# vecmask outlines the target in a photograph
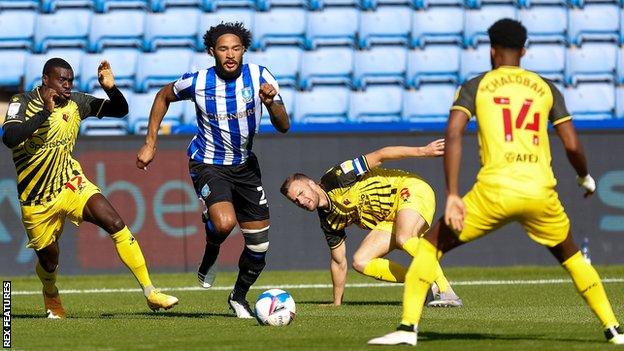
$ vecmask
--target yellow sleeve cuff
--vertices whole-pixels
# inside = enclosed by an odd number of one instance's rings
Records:
[[[572,116],[568,116],[555,120],[557,121],[552,122],[552,125],[555,126],[561,123],[572,120]]]
[[[467,116],[468,120],[469,119],[472,117],[472,113],[466,108],[462,106],[457,105],[453,105],[450,110],[456,110],[464,112]]]

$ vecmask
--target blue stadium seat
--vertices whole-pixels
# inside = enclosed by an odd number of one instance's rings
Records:
[[[616,89],[616,106],[615,117],[618,118],[624,118],[624,86],[617,86]]]
[[[128,123],[127,118],[119,118],[105,117],[101,118],[88,118],[82,121],[80,125],[80,134],[83,135],[100,136],[123,135],[128,135]],[[130,107],[132,104],[132,92],[122,89],[122,92]],[[108,97],[104,91],[99,89],[92,93],[92,95],[101,98],[108,99]]]
[[[530,44],[541,43],[557,43],[566,44],[567,18],[567,8],[559,6],[534,6],[527,9],[521,9],[519,12],[519,19],[527,29],[528,33],[528,41]]]
[[[368,50],[356,51],[354,59],[353,81],[356,88],[365,88],[367,84],[376,84],[374,83],[385,84],[396,83],[405,85],[405,76],[407,69],[407,51],[405,48],[396,46],[378,46]]]
[[[421,83],[428,82],[449,82],[459,84],[460,55],[461,49],[453,45],[432,45],[421,49],[410,50],[408,53],[407,81],[407,85],[413,87],[418,87]]]
[[[567,87],[564,91],[564,97],[569,111],[573,116],[574,119],[581,120],[602,120],[612,118],[615,111],[615,93],[613,84],[587,83],[585,84],[580,84],[575,87]]]
[[[619,42],[620,36],[619,32],[620,28],[620,9],[617,5],[594,4],[585,6],[583,9],[573,8],[568,11],[569,18],[568,21],[568,42],[572,45],[580,45],[585,41],[608,41]]]
[[[478,9],[482,7],[480,6],[499,5],[509,5],[517,7],[521,7],[519,1],[524,1],[522,0],[466,0],[466,6],[469,8],[474,9]]]
[[[0,0],[0,10],[9,9],[34,9],[34,10],[38,9],[39,5],[39,0]]]
[[[256,6],[256,0],[204,0],[202,6],[204,11],[208,11],[212,12],[221,11],[221,8],[245,8],[254,9]]]
[[[100,52],[104,47],[115,46],[130,46],[138,48],[142,48],[144,27],[145,25],[145,13],[140,10],[117,10],[102,14],[97,14],[93,16],[89,33],[89,51],[94,52]]]
[[[250,9],[224,9],[214,13],[207,13],[200,15],[199,24],[199,28],[197,34],[197,39],[196,47],[202,50],[206,50],[204,43],[203,36],[210,27],[220,24],[222,22],[242,22],[246,28],[251,30],[253,27],[253,22],[255,11]]]
[[[462,34],[464,26],[464,9],[457,7],[431,7],[426,10],[414,11],[411,30],[411,47],[424,47],[426,44],[435,43],[462,44]]]
[[[176,7],[180,6],[193,7],[195,8],[200,7],[210,11],[212,5],[208,4],[212,0],[151,0],[151,10],[154,12],[165,12],[170,7]]]
[[[149,7],[148,0],[94,0],[96,10],[101,13],[106,12],[112,9],[138,9],[147,10]]]
[[[25,10],[5,10],[0,13],[0,48],[23,48],[32,49],[32,41],[34,34],[35,20],[36,12]]]
[[[408,44],[411,25],[412,8],[404,6],[383,6],[374,11],[361,12],[360,16],[359,31],[359,46],[362,48],[368,48],[372,45],[377,44]]]
[[[86,92],[91,91],[96,87],[99,87],[97,72],[97,68],[102,60],[107,60],[110,64],[114,74],[115,80],[115,84],[119,87],[128,87],[132,88],[134,85],[137,63],[139,55],[139,51],[132,49],[108,49],[99,54],[87,54],[83,56],[81,68],[81,89]]]
[[[27,55],[30,55],[27,51],[16,49],[4,49],[0,51],[0,86],[7,87],[5,86],[17,87],[20,85],[25,71],[25,63]]]
[[[267,45],[276,44],[298,45],[303,47],[306,27],[306,10],[298,8],[281,8],[279,9],[273,9],[267,12],[257,12],[254,19],[253,36],[253,47],[264,49]]]
[[[566,83],[575,85],[579,82],[588,81],[615,82],[617,47],[611,44],[595,43],[587,43],[580,47],[573,47],[567,50],[566,59]]]
[[[481,7],[479,10],[470,9],[465,11],[464,44],[467,46],[476,46],[482,42],[489,42],[489,38],[487,34],[487,29],[496,21],[503,18],[508,18],[517,19],[517,13],[515,7],[504,5],[489,5]]]
[[[460,81],[464,82],[477,75],[491,69],[490,56],[490,45],[481,45],[474,49],[470,48],[461,52],[460,65]]]
[[[597,4],[595,3],[603,4],[607,3],[608,4],[618,5],[622,5],[622,2],[618,0],[570,0],[571,5],[576,7],[583,8],[585,5],[590,4]]]
[[[386,123],[391,122],[397,122],[401,120],[403,87],[399,86],[381,85],[379,86],[370,86],[364,91],[353,91],[350,96],[349,103],[348,121],[355,123],[378,122]]]
[[[355,8],[360,6],[360,0],[309,0],[309,5],[308,5],[311,10],[320,10],[327,7],[340,6],[349,6]]]
[[[354,8],[328,8],[322,11],[308,12],[305,45],[307,49],[314,49],[319,45],[340,45],[355,46],[360,12]]]
[[[60,10],[53,14],[38,14],[36,22],[36,28],[34,38],[34,52],[39,53],[45,52],[50,47],[79,47],[83,48],[87,47],[87,39],[91,14],[91,10]]]
[[[363,10],[375,10],[379,6],[390,6],[397,5],[410,6],[415,5],[413,0],[361,0],[360,4]]]
[[[564,8],[568,8],[569,1],[567,0],[518,0],[519,2],[519,6],[523,8],[529,8],[533,6],[549,5],[560,6]]]
[[[416,89],[405,90],[403,98],[403,120],[407,122],[445,122],[448,118],[450,106],[452,105],[454,96],[456,89],[455,85],[445,84],[425,84]]]
[[[156,94],[159,90],[150,90],[149,92],[142,94],[133,94],[131,98],[132,103],[129,105],[128,124],[129,130],[134,134],[146,135],[149,118],[149,114]],[[184,112],[184,105],[189,102],[171,103],[160,127],[159,134],[170,134],[172,129],[181,124]]]
[[[50,13],[54,12],[59,8],[82,8],[89,9],[95,6],[92,0],[41,0],[41,11],[45,13]]]
[[[620,47],[618,50],[617,54],[616,71],[616,83],[622,85],[620,84],[624,84],[624,47]]]
[[[135,86],[135,90],[144,92],[153,86],[161,86],[177,79],[189,70],[193,54],[192,50],[180,49],[169,49],[162,49],[154,53],[145,53],[140,56],[137,67]]]
[[[564,46],[553,44],[539,44],[530,46],[521,61],[521,65],[524,69],[535,72],[544,77],[559,83],[564,83],[564,74],[566,53],[566,49]]]
[[[311,51],[303,52],[299,81],[299,85],[301,89],[311,89],[313,85],[320,84],[342,84],[346,86],[352,86],[352,81],[354,53],[350,48],[324,48]]]
[[[290,86],[295,87],[297,84],[299,70],[301,61],[302,51],[295,47],[273,47],[261,52],[250,52],[246,54],[248,62],[267,67],[277,80],[280,86]]]
[[[84,51],[77,49],[54,49],[49,51],[45,54],[35,54],[28,56],[27,55],[25,68],[24,87],[24,91],[30,91],[37,85],[41,85],[41,77],[44,64],[49,59],[57,57],[62,58],[70,64],[74,73],[74,90],[79,89],[82,56],[84,55]]]
[[[347,119],[349,103],[350,89],[339,87],[317,87],[311,91],[307,91],[297,92],[297,110],[292,120],[296,123],[345,123]]]
[[[296,107],[296,93],[294,89],[290,88],[280,88],[279,93],[281,97],[287,112],[292,121],[295,111]],[[262,106],[263,116],[262,114],[260,125],[271,125],[269,113],[267,108],[263,104]]]
[[[306,8],[308,5],[308,0],[257,0],[256,5],[259,11],[268,11],[272,7],[297,7]]]
[[[417,9],[424,9],[447,6],[464,7],[464,0],[413,0],[413,6]]]
[[[143,47],[145,51],[153,51],[160,47],[184,47],[195,48],[200,12],[195,9],[171,9],[163,13],[153,13],[148,15],[146,20]]]

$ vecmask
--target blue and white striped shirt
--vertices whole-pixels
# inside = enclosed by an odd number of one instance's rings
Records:
[[[195,103],[198,131],[187,148],[187,154],[191,159],[208,164],[219,165],[238,165],[243,164],[251,153],[254,135],[258,132],[262,113],[262,105],[259,95],[260,86],[265,83],[273,85],[279,94],[279,87],[275,78],[265,67],[253,64],[243,64],[240,77],[230,80],[223,80],[217,75],[214,67],[196,72],[185,74],[174,83],[173,90],[178,100],[191,100]],[[280,96],[276,94],[275,101],[281,100]]]

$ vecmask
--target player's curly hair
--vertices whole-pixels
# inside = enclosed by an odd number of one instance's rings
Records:
[[[287,194],[290,186],[293,181],[298,180],[304,180],[311,179],[311,178],[304,174],[300,173],[294,173],[286,179],[283,183],[280,188],[280,191],[285,197]]]
[[[228,22],[226,23],[222,22],[215,26],[210,27],[206,32],[203,37],[205,46],[207,50],[215,47],[217,40],[221,35],[228,34],[233,34],[239,37],[241,41],[243,46],[247,49],[251,46],[251,41],[252,35],[250,31],[243,26],[245,25],[241,22]]]
[[[505,18],[500,20],[499,20],[489,27],[488,33],[492,47],[498,47],[516,49],[522,49],[526,43],[527,37],[527,30],[520,22],[509,18]]]

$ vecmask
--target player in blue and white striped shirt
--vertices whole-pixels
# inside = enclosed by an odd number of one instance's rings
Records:
[[[204,214],[206,225],[207,242],[203,259],[198,271],[199,283],[206,288],[211,287],[215,277],[215,264],[220,245],[239,223],[246,244],[239,261],[239,275],[233,290],[228,299],[230,306],[239,318],[253,318],[253,313],[246,300],[246,294],[265,266],[265,258],[268,247],[269,213],[267,200],[263,190],[258,162],[252,151],[254,137],[259,128],[263,104],[268,109],[273,126],[284,134],[289,128],[289,119],[280,96],[278,83],[266,67],[253,64],[243,64],[243,55],[251,42],[251,33],[240,23],[222,23],[209,29],[203,37],[209,54],[215,58],[215,66],[195,72],[185,74],[176,81],[163,87],[156,96],[151,111],[145,145],[140,149],[137,159],[137,167],[144,169],[154,159],[157,134],[163,118],[171,101],[192,100],[196,109],[198,130],[187,150],[191,178],[200,200],[204,202],[207,209]]]

